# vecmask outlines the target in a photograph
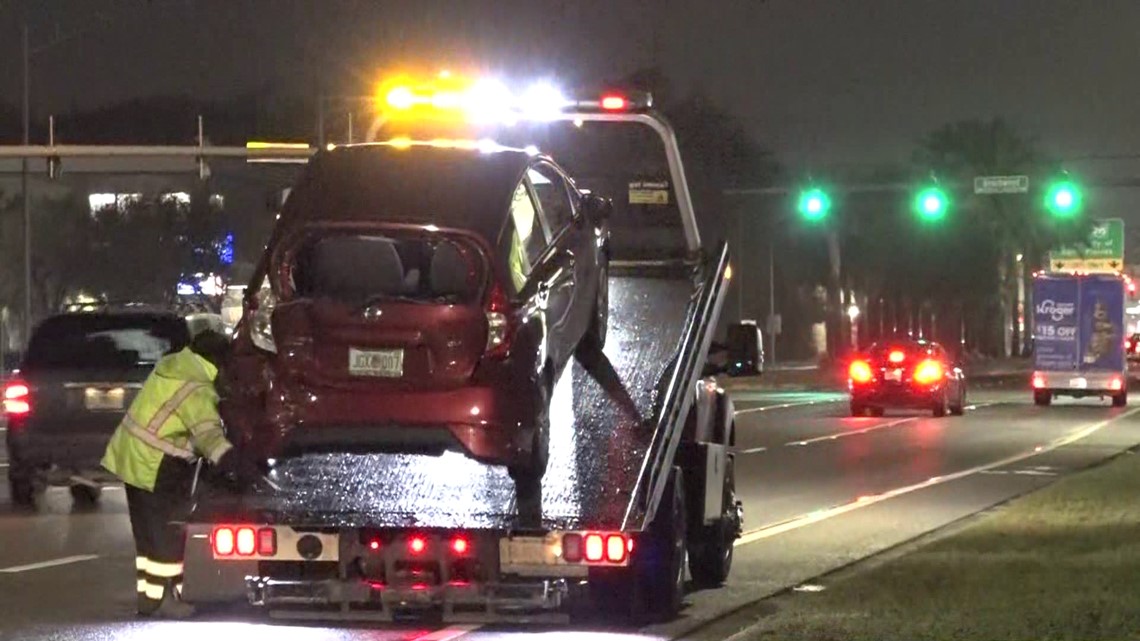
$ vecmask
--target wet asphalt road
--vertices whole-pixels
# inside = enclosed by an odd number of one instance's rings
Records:
[[[746,537],[739,542],[732,580],[723,589],[691,593],[682,619],[643,630],[515,630],[432,625],[383,629],[300,626],[231,620],[186,623],[140,622],[133,619],[133,553],[122,490],[110,489],[96,511],[74,513],[66,490],[49,490],[36,514],[15,513],[8,506],[6,486],[0,492],[0,639],[133,639],[272,638],[276,641],[295,639],[482,639],[503,636],[537,636],[549,639],[673,638],[690,633],[697,638],[722,638],[735,630],[733,620],[716,621],[733,609],[1037,487],[1140,442],[1140,408],[1114,409],[1099,401],[1062,401],[1050,408],[1035,408],[1025,392],[976,391],[966,416],[935,419],[926,414],[902,412],[879,418],[849,418],[840,395],[821,393],[776,393],[744,390],[735,394],[738,412],[738,491],[746,506]]]

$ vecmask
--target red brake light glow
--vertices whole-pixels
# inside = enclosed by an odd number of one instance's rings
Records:
[[[1046,385],[1044,377],[1039,374],[1035,374],[1032,379],[1032,387],[1036,389],[1043,389]]]
[[[30,413],[31,407],[29,400],[30,394],[30,389],[27,384],[20,382],[12,382],[4,387],[3,394],[3,413],[10,415],[24,415]]]
[[[1110,383],[1110,389],[1114,391],[1120,391],[1123,387],[1123,383],[1122,379],[1118,377],[1114,377]]]
[[[616,563],[620,563],[625,560],[626,554],[626,543],[623,536],[619,534],[612,534],[607,536],[606,541],[606,558],[609,562]]]
[[[599,534],[592,533],[585,536],[585,560],[588,562],[595,562],[602,561],[604,557],[604,542],[603,537]]]
[[[214,553],[218,556],[229,556],[233,554],[235,549],[235,537],[233,529],[226,527],[216,527],[213,532],[212,538]]]
[[[370,550],[374,551],[378,551],[381,546],[379,539],[372,539],[368,544]]]
[[[933,384],[943,379],[944,373],[942,364],[935,360],[928,359],[921,361],[915,369],[913,377],[915,381],[920,384]]]
[[[905,359],[905,353],[900,350],[892,350],[889,354],[888,358],[889,362],[893,364],[897,364],[902,363]]]
[[[256,550],[256,534],[252,527],[237,527],[235,538],[236,540],[236,551],[239,556],[251,556],[255,554]]]
[[[575,563],[582,560],[582,535],[575,533],[570,533],[563,536],[562,541],[562,557],[566,562]]]
[[[870,382],[873,378],[873,373],[870,364],[863,360],[854,360],[849,367],[849,377],[853,382],[860,383],[865,383]]]
[[[457,536],[451,541],[451,548],[454,553],[458,555],[464,555],[469,551],[470,547],[469,541],[465,537]]]
[[[420,536],[414,536],[408,540],[408,549],[413,554],[422,554],[426,548],[426,540]]]
[[[618,95],[604,95],[601,100],[601,105],[603,109],[610,111],[618,111],[626,109],[627,103],[626,99],[622,96]]]
[[[488,297],[486,312],[488,331],[486,349],[486,354],[495,357],[504,357],[509,354],[511,333],[509,310],[509,302],[503,289],[497,283],[492,289]]]

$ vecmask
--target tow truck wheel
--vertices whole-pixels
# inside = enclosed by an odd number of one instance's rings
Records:
[[[1112,403],[1113,407],[1123,407],[1127,405],[1127,391],[1124,391],[1112,397]]]
[[[19,508],[26,509],[34,509],[35,505],[35,485],[32,479],[19,476],[14,476],[10,475],[9,480],[10,499],[13,505]]]
[[[641,554],[636,556],[634,565],[645,592],[646,602],[645,613],[651,621],[665,621],[674,618],[681,609],[685,588],[685,568],[687,564],[687,520],[682,473],[679,468],[673,468],[670,479],[662,496],[662,501],[641,542]]]
[[[850,412],[851,416],[856,417],[862,417],[868,410],[868,408],[857,402],[851,400],[850,407]]]
[[[689,556],[689,569],[695,588],[717,588],[725,582],[730,572],[733,559],[734,543],[739,534],[741,525],[738,521],[736,506],[734,470],[734,458],[730,454],[726,464],[723,490],[722,517],[714,524],[703,527],[697,532],[690,543]]]
[[[1034,403],[1038,406],[1050,406],[1052,399],[1052,395],[1050,392],[1043,390],[1038,390],[1034,392]]]
[[[944,394],[935,404],[932,411],[934,417],[943,417],[947,414],[948,404]]]
[[[84,485],[73,485],[69,487],[74,504],[79,507],[93,507],[97,504],[101,496],[101,488]]]

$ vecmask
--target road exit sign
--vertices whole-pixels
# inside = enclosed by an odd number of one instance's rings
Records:
[[[974,190],[976,194],[996,194],[1027,193],[1029,186],[1029,177],[1024,175],[1019,175],[1015,176],[979,176],[974,178]]]

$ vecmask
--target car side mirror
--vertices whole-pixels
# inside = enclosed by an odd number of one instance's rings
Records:
[[[587,221],[596,226],[608,221],[612,214],[613,208],[612,200],[593,194],[587,194],[582,197],[580,210]]]

